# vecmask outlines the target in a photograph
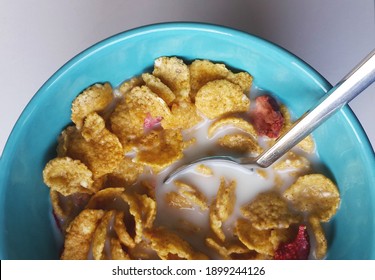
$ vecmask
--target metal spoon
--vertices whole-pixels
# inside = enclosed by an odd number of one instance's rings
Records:
[[[247,157],[215,156],[205,157],[184,165],[171,172],[164,180],[165,184],[179,173],[195,164],[211,161],[219,161],[232,162],[250,168],[255,166],[265,168],[271,165],[308,135],[328,118],[359,94],[375,81],[375,49],[364,59],[348,74],[339,82],[325,95],[318,101],[318,103],[300,117],[287,132],[278,138],[274,145],[257,157]]]

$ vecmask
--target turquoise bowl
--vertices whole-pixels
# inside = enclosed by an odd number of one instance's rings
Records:
[[[250,72],[254,77],[254,84],[261,89],[273,93],[291,109],[294,117],[298,117],[331,88],[330,84],[312,68],[295,56],[283,49],[257,37],[235,30],[223,27],[196,23],[167,23],[143,27],[118,34],[91,47],[73,58],[54,74],[41,88],[29,103],[16,124],[9,138],[0,161],[0,259],[58,259],[61,251],[62,241],[56,231],[51,213],[49,190],[42,181],[42,171],[47,161],[54,157],[58,136],[61,130],[70,123],[70,109],[72,101],[82,90],[96,82],[109,81],[113,86],[117,86],[124,80],[151,69],[155,58],[162,56],[178,56],[188,60],[203,58],[224,63],[234,68]],[[342,196],[342,201],[338,213],[326,227],[329,242],[328,259],[375,259],[375,160],[374,153],[362,128],[349,107],[344,107],[313,133],[320,158],[325,170],[338,185]]]

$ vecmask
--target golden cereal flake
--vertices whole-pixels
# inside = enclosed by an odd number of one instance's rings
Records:
[[[85,209],[73,220],[67,229],[65,239],[63,252],[60,259],[67,260],[83,260],[88,258],[89,251],[91,246],[91,241],[98,224],[106,211],[101,210]]]
[[[288,228],[292,224],[300,222],[300,217],[293,213],[289,210],[288,205],[286,201],[282,199],[278,193],[272,191],[259,194],[249,203],[241,207],[241,211],[244,217],[248,218],[251,222],[254,228],[258,230],[264,230],[280,228]]]
[[[186,260],[203,259],[207,259],[207,257],[199,252],[195,252],[188,242],[182,239],[180,236],[173,232],[161,227],[153,228],[145,231],[145,236],[150,240],[151,244],[151,248],[156,251],[159,257],[164,260],[173,259],[182,259]]]
[[[141,76],[136,76],[122,83],[119,87],[119,91],[122,96],[123,97],[127,95],[133,88],[142,86],[143,84],[144,86],[144,82]]]
[[[248,97],[243,94],[241,87],[233,83],[223,79],[209,82],[202,87],[200,89],[197,93],[195,100],[196,107],[199,111],[210,119],[214,119],[229,113],[244,112],[248,111],[250,105],[250,101]]]
[[[122,195],[124,199],[129,205],[129,210],[130,214],[134,217],[135,223],[135,236],[134,240],[137,244],[142,241],[143,235],[144,230],[152,227],[154,221],[156,216],[156,206],[157,208],[156,201],[146,195],[141,195],[134,193],[127,193]]]
[[[223,222],[227,220],[229,216],[233,213],[234,207],[236,200],[236,193],[235,195],[236,187],[236,181],[231,181],[228,185],[226,182],[224,177],[221,177],[220,185],[217,193],[216,198],[212,203],[209,210],[209,217],[210,227],[212,231],[216,234],[220,241],[224,241],[226,237],[222,228]]]
[[[325,222],[329,221],[335,213],[336,213],[340,203],[340,197],[339,192],[335,184],[328,178],[321,174],[310,174],[299,177],[296,182],[289,187],[284,193],[283,195],[293,206],[297,210],[310,213],[320,219],[320,221]]]
[[[191,97],[194,101],[197,91],[203,86],[207,83],[214,80],[223,79],[227,77],[229,73],[229,71],[224,64],[216,63],[206,60],[194,60],[189,67],[190,72],[191,90]]]
[[[117,238],[111,238],[110,242],[111,252],[111,259],[114,260],[130,260],[130,258],[128,254],[124,251],[120,242]]]
[[[171,207],[179,209],[192,209],[193,207],[191,200],[181,194],[182,193],[171,191],[173,192],[170,192],[166,193],[165,198],[165,202]]]
[[[147,165],[151,167],[155,173],[157,173],[166,167],[175,162],[183,157],[184,144],[181,132],[177,130],[167,129],[169,130],[154,131],[154,138],[152,141],[148,141],[146,145],[141,145],[140,149],[135,158],[136,162]]]
[[[225,241],[226,237],[224,232],[222,228],[223,222],[220,218],[219,215],[218,210],[216,206],[216,198],[211,205],[209,209],[209,218],[210,228],[212,231],[220,241]]]
[[[190,184],[188,184],[178,180],[175,180],[174,183],[178,188],[179,186],[179,193],[189,200],[192,204],[198,205],[202,211],[206,210],[208,209],[207,200],[203,193],[198,190],[198,188]]]
[[[208,166],[203,164],[200,164],[195,167],[195,171],[196,171],[201,174],[208,176],[212,176],[213,174],[213,170],[209,167]]]
[[[118,104],[110,118],[111,126],[112,131],[119,137],[120,141],[125,148],[126,152],[130,151],[134,146],[134,142],[139,138],[143,136],[148,129],[145,125],[146,118],[149,118],[165,120],[171,118],[171,112],[168,106],[163,99],[153,92],[146,86],[135,87],[126,95],[124,100]]]
[[[188,66],[180,59],[176,57],[161,57],[156,59],[154,63],[154,69],[152,74],[157,77],[172,90],[176,97],[176,101],[183,100],[189,100],[190,86],[190,74]]]
[[[102,260],[109,257],[106,255],[104,250],[107,237],[109,229],[109,224],[111,220],[113,217],[114,212],[113,211],[109,211],[104,214],[104,215],[98,225],[93,235],[92,244],[92,253],[95,260]]]
[[[269,230],[259,230],[253,226],[249,220],[243,219],[238,219],[235,226],[234,233],[239,239],[248,249],[253,250],[261,254],[270,255],[274,255],[274,249],[273,245],[270,241],[270,237],[271,231]]]
[[[228,185],[226,182],[224,178],[225,177],[221,177],[221,182],[217,193],[216,200],[216,204],[215,204],[220,220],[223,221],[227,220],[228,218],[233,212],[236,201],[236,181],[231,181]]]
[[[244,93],[249,93],[252,85],[253,78],[249,73],[245,72],[234,73],[230,72],[226,78],[226,79],[235,84],[239,85]]]
[[[202,121],[202,117],[200,117],[197,111],[195,104],[189,101],[184,100],[174,103],[171,107],[171,112],[172,114],[170,118],[164,119],[161,122],[162,127],[166,129],[187,129],[192,127],[196,125]]]
[[[254,139],[250,136],[243,134],[228,134],[218,139],[218,143],[221,147],[226,148],[233,151],[241,153],[249,153],[253,154],[258,155],[262,152],[262,149]]]
[[[128,248],[132,248],[136,246],[135,239],[134,241],[135,233],[131,235],[128,229],[126,228],[133,226],[130,221],[132,219],[127,219],[127,222],[128,226],[126,225],[125,220],[125,212],[121,211],[116,211],[114,219],[114,223],[113,226],[114,230],[117,235],[119,242]]]
[[[101,112],[106,109],[113,99],[112,88],[108,82],[103,84],[96,84],[86,89],[76,97],[72,104],[71,111],[72,111],[71,116],[73,123],[75,123],[78,129],[82,128],[83,121],[86,116],[93,112]]]
[[[230,116],[231,117],[225,117],[217,120],[213,122],[210,126],[208,130],[208,138],[212,138],[219,129],[222,129],[228,127],[232,127],[237,128],[246,133],[250,135],[254,140],[254,142],[257,142],[257,137],[258,139],[257,133],[255,129],[251,123],[243,119],[238,117],[234,117]]]
[[[223,244],[220,242],[212,238],[208,237],[205,241],[206,246],[218,254],[222,259],[227,260],[254,259],[257,253],[254,251],[249,250],[246,246],[241,243],[235,243]]]
[[[99,178],[113,171],[122,160],[124,151],[118,138],[112,133],[108,129],[104,128],[99,132],[94,132],[88,127],[91,123],[91,121],[87,123],[85,122],[82,131],[86,131],[85,138],[77,129],[70,127],[63,132],[63,138],[64,144],[60,139],[60,146],[60,150],[65,150],[66,155],[74,159],[78,159],[82,162],[92,171],[94,180],[95,179]],[[103,122],[103,119],[95,113],[92,113],[88,120],[93,119],[99,122]]]
[[[92,173],[85,164],[78,160],[74,160],[68,157],[64,157],[62,158],[56,158],[49,161],[45,167],[43,171],[43,179],[45,184],[53,190],[57,191],[63,195],[66,196],[70,195],[74,193],[93,193],[92,186],[93,184]]]
[[[137,163],[132,160],[132,158],[125,156],[120,163],[113,172],[107,175],[106,185],[110,187],[128,187],[134,184],[138,180],[139,176],[143,173],[144,169],[144,165]]]
[[[316,259],[324,259],[327,253],[327,240],[324,231],[318,218],[313,216],[310,216],[308,220],[311,229],[316,242],[316,246],[314,251]]]
[[[176,98],[175,94],[174,94],[170,88],[166,85],[157,77],[153,75],[148,73],[145,73],[141,75],[147,87],[149,88],[166,102],[167,105],[171,105],[172,103]]]

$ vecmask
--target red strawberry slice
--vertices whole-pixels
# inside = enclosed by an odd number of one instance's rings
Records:
[[[309,236],[305,225],[300,225],[298,231],[296,238],[292,242],[288,243],[281,244],[275,253],[274,258],[276,260],[307,260],[310,252],[310,243]]]
[[[276,138],[279,136],[284,123],[284,118],[280,111],[279,105],[276,100],[272,97],[268,95],[264,95],[256,98],[255,101],[255,109],[250,113],[250,117],[253,124],[259,136],[267,136],[271,138]]]

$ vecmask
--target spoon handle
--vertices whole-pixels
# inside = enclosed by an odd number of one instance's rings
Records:
[[[282,135],[272,147],[264,152],[256,159],[256,163],[263,167],[268,167],[312,132],[316,128],[339,109],[340,109],[374,82],[375,78],[375,49],[372,52],[335,86],[324,95],[314,107],[302,115],[287,132]]]

